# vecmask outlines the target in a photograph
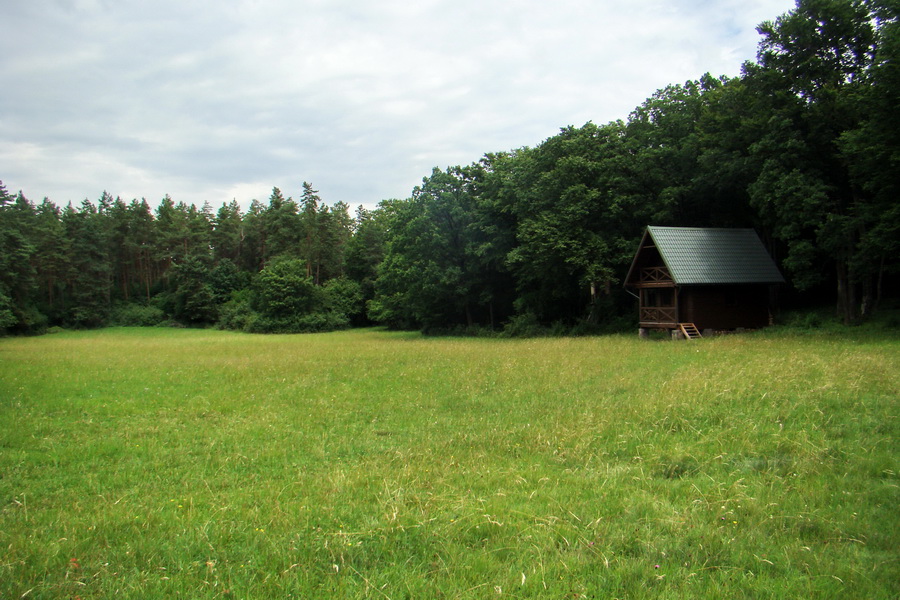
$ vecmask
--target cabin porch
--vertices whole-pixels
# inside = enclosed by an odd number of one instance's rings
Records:
[[[639,289],[640,295],[639,319],[641,328],[658,329],[672,329],[677,328],[679,321],[679,313],[676,289],[671,283],[669,287],[648,287]]]

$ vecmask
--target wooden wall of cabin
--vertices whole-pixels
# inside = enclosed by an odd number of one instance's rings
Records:
[[[728,330],[740,328],[748,328],[752,329],[764,327],[769,324],[769,299],[768,286],[758,285],[756,286],[711,286],[681,287],[679,295],[679,314],[681,322],[693,322],[700,330],[709,329]]]

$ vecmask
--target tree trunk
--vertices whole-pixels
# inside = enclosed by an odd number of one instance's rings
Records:
[[[872,309],[872,314],[878,310],[882,297],[883,279],[885,259],[885,255],[882,255],[879,268],[876,285],[875,296]]]
[[[591,282],[590,287],[590,308],[587,320],[588,323],[592,324],[596,323],[597,319],[596,311],[597,297],[597,289],[596,282]]]
[[[874,293],[873,294],[874,284],[872,274],[867,274],[864,278],[861,287],[862,296],[860,300],[860,310],[859,314],[861,319],[865,319],[871,315],[874,298],[873,299]]]
[[[857,321],[856,294],[849,267],[844,259],[836,261],[837,277],[837,312],[842,321],[846,325],[851,325]]]

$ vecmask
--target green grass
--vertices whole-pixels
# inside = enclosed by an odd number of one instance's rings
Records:
[[[798,335],[776,331],[680,343],[639,341],[635,336],[532,340],[438,339],[372,330],[316,335],[260,336],[200,330],[113,329],[0,341],[0,598],[392,598],[892,598],[900,596],[900,481],[898,477],[898,391],[900,387],[900,339],[869,331]]]

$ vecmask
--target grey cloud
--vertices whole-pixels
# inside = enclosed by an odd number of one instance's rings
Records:
[[[742,62],[754,56],[757,23],[792,8],[792,1],[693,0],[681,3],[646,0],[624,3],[581,0],[499,2],[432,0],[414,3],[342,1],[124,2],[35,0],[27,3],[3,3],[0,14],[11,33],[0,40],[0,75],[6,86],[0,101],[0,178],[12,189],[61,202],[96,196],[102,191],[154,200],[169,192],[176,200],[217,205],[240,193],[240,202],[266,198],[274,184],[295,195],[304,179],[313,182],[326,201],[373,204],[384,198],[404,197],[433,167],[476,161],[484,153],[537,144],[564,126],[622,118],[659,87],[709,73],[737,75]]]

